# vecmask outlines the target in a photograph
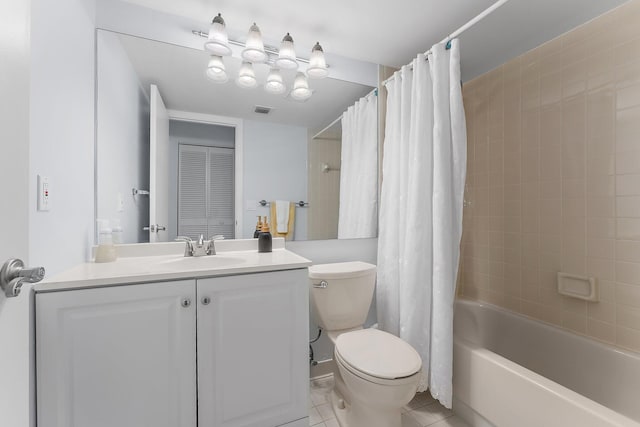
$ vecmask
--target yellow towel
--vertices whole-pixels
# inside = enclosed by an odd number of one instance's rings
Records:
[[[286,233],[278,233],[277,228],[276,205],[275,200],[270,203],[270,227],[271,233],[273,237],[283,237],[287,240],[293,240],[294,232],[295,210],[295,203],[290,203],[289,211],[288,232]]]

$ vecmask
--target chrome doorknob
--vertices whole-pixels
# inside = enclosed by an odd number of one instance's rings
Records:
[[[0,270],[0,287],[4,292],[7,298],[19,296],[23,283],[35,283],[41,281],[45,275],[45,269],[42,267],[30,268],[24,268],[24,264],[22,260],[18,259],[9,259]]]
[[[143,227],[143,231],[148,231],[158,233],[156,232],[162,231],[166,231],[166,227],[165,226],[161,226],[157,224],[152,225]]]

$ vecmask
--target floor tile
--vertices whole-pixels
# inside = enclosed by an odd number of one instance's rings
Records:
[[[456,416],[449,410],[445,408],[438,402],[432,398],[429,392],[419,393],[403,408],[402,421],[402,427],[469,427],[465,422]],[[309,411],[309,425],[315,427],[340,427],[328,399],[328,395],[333,387],[333,377],[330,375],[324,377],[313,379],[310,384]]]
[[[323,420],[327,420],[335,418],[335,414],[332,408],[330,403],[327,403],[316,406],[316,410],[318,411],[320,415]]]
[[[327,420],[324,422],[326,427],[340,427],[338,422],[334,417],[333,419]]]
[[[309,425],[312,426],[316,425],[323,422],[323,420],[316,408],[310,408],[309,411]]]
[[[469,427],[468,424],[461,419],[456,416],[453,416],[440,421],[439,421],[435,423],[428,427]]]
[[[432,397],[428,391],[427,392],[417,393],[413,399],[406,405],[405,404],[404,410],[407,411],[413,410],[436,402],[434,398]]]

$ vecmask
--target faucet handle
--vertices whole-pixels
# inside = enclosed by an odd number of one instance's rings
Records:
[[[184,242],[186,243],[184,257],[189,257],[194,255],[194,248],[193,244],[194,244],[193,240],[189,237],[185,236],[177,236],[174,241],[179,241]]]
[[[210,241],[217,240],[224,240],[225,238],[225,236],[223,235],[214,235],[209,238]]]

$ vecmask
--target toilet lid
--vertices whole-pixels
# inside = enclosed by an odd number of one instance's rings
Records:
[[[365,262],[356,261],[354,262],[347,262],[327,264],[319,264],[313,265],[308,268],[309,278],[314,279],[343,279],[361,277],[372,273],[376,271],[376,266]]]
[[[422,363],[420,356],[413,347],[401,339],[389,333],[374,329],[365,329],[339,334],[335,344],[335,350],[343,361],[356,370],[376,378],[387,379],[404,378],[415,374],[421,369]]]

